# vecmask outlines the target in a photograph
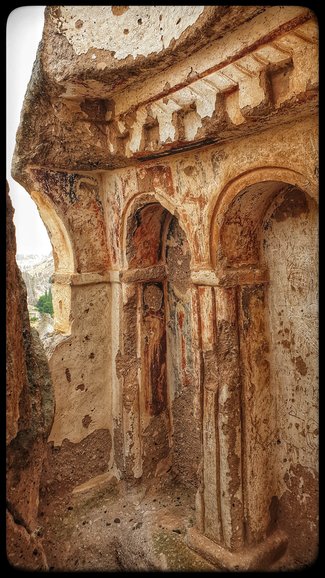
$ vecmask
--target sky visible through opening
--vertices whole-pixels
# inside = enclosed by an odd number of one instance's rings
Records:
[[[14,219],[16,230],[17,254],[37,254],[48,255],[52,250],[48,235],[37,209],[36,205],[26,190],[11,178],[11,165],[15,144],[16,133],[18,129],[23,102],[28,83],[30,79],[39,43],[41,39],[44,21],[44,12],[45,6],[23,6],[12,11],[7,19],[7,109],[6,113],[7,123],[7,178],[10,189],[10,195],[15,212]]]

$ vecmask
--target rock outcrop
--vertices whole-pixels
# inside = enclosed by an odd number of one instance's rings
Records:
[[[39,490],[41,473],[47,445],[47,438],[52,424],[54,413],[54,403],[53,388],[46,357],[43,348],[36,331],[30,328],[25,285],[15,259],[16,250],[15,229],[13,222],[13,210],[7,188],[7,245],[6,296],[7,331],[6,336],[7,358],[7,498],[7,554],[9,563],[17,569],[30,570],[48,569],[46,557],[42,543],[42,529],[38,521]]]

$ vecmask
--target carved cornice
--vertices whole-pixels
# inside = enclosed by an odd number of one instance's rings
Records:
[[[256,121],[263,118],[263,122],[283,110],[287,111],[297,102],[300,107],[303,102],[315,99],[318,85],[318,66],[317,23],[311,19],[295,28],[232,62],[200,74],[200,78],[177,90],[172,90],[162,98],[152,99],[150,103],[137,104],[136,110],[130,110],[110,119],[107,123],[107,132],[109,152],[130,158],[145,159],[212,142],[229,139],[239,135],[240,131],[253,122],[256,130]]]
[[[126,90],[110,92],[104,82],[91,92],[70,98],[54,89],[42,72],[41,61],[39,56],[40,72],[36,68],[24,105],[12,170],[13,175],[24,187],[28,181],[27,167],[36,166],[71,172],[115,169],[216,143],[224,142],[262,131],[274,125],[292,121],[317,112],[318,82],[318,26],[311,13],[304,9],[287,21],[277,13],[276,22],[263,31],[261,19],[252,22],[254,33],[251,40],[246,29],[232,52],[230,39],[225,34],[226,50],[222,49],[221,40],[206,44],[185,66],[183,61],[161,71],[153,68],[153,77]],[[188,72],[189,62],[198,67],[199,72]]]

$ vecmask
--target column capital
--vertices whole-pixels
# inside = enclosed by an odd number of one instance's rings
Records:
[[[122,270],[111,270],[104,273],[95,272],[75,273],[55,273],[53,276],[53,282],[57,284],[74,286],[104,283],[132,283],[155,282],[164,280],[167,274],[165,264],[159,264],[148,267]]]
[[[191,275],[192,283],[196,285],[209,286],[230,287],[240,285],[251,285],[268,283],[269,279],[268,271],[265,267],[258,268],[254,267],[248,268],[230,268],[219,271],[210,269],[192,270]]]
[[[105,283],[119,282],[119,271],[107,271],[104,273],[95,272],[73,273],[55,273],[53,276],[53,282],[57,284],[75,286],[96,284]]]
[[[218,282],[218,278],[216,274],[216,271],[211,269],[202,269],[198,270],[192,270],[191,273],[191,280],[193,284],[198,285],[211,286],[215,286],[219,284]]]
[[[120,278],[121,282],[126,283],[133,283],[154,282],[161,281],[165,279],[167,274],[165,264],[157,264],[149,267],[125,270],[120,272]]]

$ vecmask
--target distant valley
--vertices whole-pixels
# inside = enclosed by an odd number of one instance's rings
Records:
[[[41,340],[47,334],[53,331],[53,318],[48,314],[41,313],[35,308],[39,298],[51,289],[51,279],[54,272],[54,263],[52,253],[46,256],[42,255],[25,255],[17,254],[16,257],[17,264],[22,274],[27,290],[27,301],[31,324],[39,333]]]

